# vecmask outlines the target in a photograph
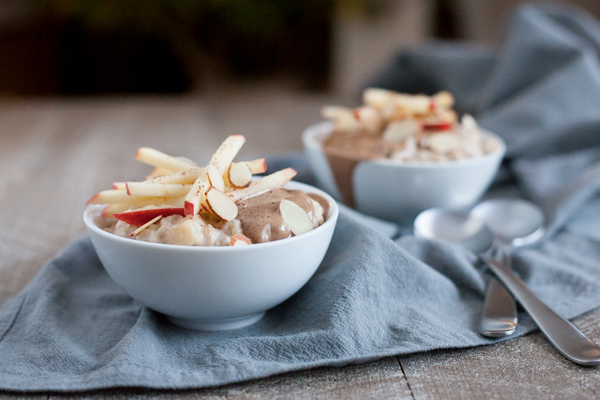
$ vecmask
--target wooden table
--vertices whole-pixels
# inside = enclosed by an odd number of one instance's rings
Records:
[[[319,120],[318,111],[323,104],[337,101],[322,95],[307,94],[267,87],[227,89],[186,97],[156,97],[57,99],[20,99],[8,98],[0,100],[0,206],[0,305],[17,294],[56,251],[84,232],[81,216],[86,200],[115,181],[136,180],[148,171],[148,167],[132,160],[136,149],[142,145],[198,160],[206,160],[227,134],[245,134],[248,140],[241,154],[244,158],[301,149],[300,133],[304,127]],[[516,399],[520,398],[557,399],[587,399],[600,397],[600,369],[578,367],[564,359],[548,344],[539,332],[496,345],[464,350],[430,352],[403,357],[393,357],[365,364],[336,368],[320,368],[212,389],[185,391],[115,390],[68,395],[60,394],[25,395],[0,391],[0,400],[31,398],[74,399],[155,399],[164,398],[193,399],[315,398],[330,399]],[[573,321],[592,339],[600,343],[600,310],[595,310]]]

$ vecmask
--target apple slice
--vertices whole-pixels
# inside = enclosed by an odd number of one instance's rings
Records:
[[[142,232],[142,231],[146,229],[153,224],[157,222],[161,219],[162,219],[162,215],[158,215],[158,216],[151,220],[147,222],[128,235],[131,236],[135,236]]]
[[[264,158],[254,160],[245,162],[245,164],[249,167],[252,174],[261,174],[267,171],[267,167],[266,162]]]
[[[113,189],[116,190],[126,190],[126,183],[124,182],[114,182],[112,185]]]
[[[161,207],[155,207],[129,211],[114,214],[114,217],[131,225],[140,226],[154,219],[158,216],[166,217],[170,215],[179,215],[184,216],[184,209],[181,207],[163,206]]]
[[[145,180],[146,183],[158,183],[181,184],[193,184],[198,177],[204,172],[204,167],[195,167],[189,169],[172,173],[166,175],[160,176],[150,179]]]
[[[356,132],[361,130],[364,126],[358,120],[353,110],[349,108],[337,106],[324,106],[321,111],[321,115],[325,118],[334,120],[336,130],[347,132]]]
[[[432,122],[424,123],[423,125],[423,129],[429,131],[443,131],[452,130],[453,128],[453,124],[449,122],[445,122],[442,121],[438,122]]]
[[[216,166],[210,164],[206,167],[206,171],[210,185],[215,188],[222,192],[224,191],[225,185],[224,180],[221,174]]]
[[[382,135],[383,139],[389,142],[400,142],[408,138],[416,135],[421,129],[420,124],[416,120],[412,119],[407,119],[398,121],[390,122],[384,131]]]
[[[196,167],[191,161],[184,160],[181,158],[171,156],[154,149],[146,147],[138,148],[135,158],[137,160],[156,167],[169,170],[175,172],[185,170]]]
[[[104,208],[103,213],[103,217],[112,217],[116,213],[120,213],[126,211],[132,207],[137,207],[158,206],[156,207],[166,206],[183,207],[184,203],[184,197],[155,197],[143,198],[135,196],[127,196],[135,201],[128,203],[117,203],[111,204]]]
[[[385,89],[373,88],[369,88],[363,91],[363,100],[364,104],[371,106],[380,110],[384,109],[391,100],[393,96],[394,92]]]
[[[367,133],[374,135],[379,135],[381,132],[384,124],[384,120],[382,115],[377,108],[370,106],[365,106],[354,109],[355,116]]]
[[[215,215],[221,219],[226,221],[230,221],[236,217],[238,213],[238,208],[234,201],[229,198],[226,194],[219,190],[214,187],[210,187],[206,193],[206,203],[211,213]]]
[[[446,91],[441,91],[432,96],[430,108],[432,112],[437,112],[444,109],[450,109],[454,104],[454,97],[450,92]]]
[[[279,206],[280,212],[284,221],[294,235],[300,235],[313,229],[313,222],[305,211],[295,203],[286,199],[282,199]]]
[[[136,182],[126,182],[127,193],[130,195],[141,196],[164,197],[177,197],[186,195],[191,189],[192,185],[171,184]]]
[[[215,166],[218,170],[221,176],[223,175],[229,167],[235,157],[245,142],[246,138],[242,135],[231,135],[224,141],[214,154],[211,159],[209,163]]]
[[[250,239],[246,236],[245,235],[235,234],[237,235],[233,235],[230,242],[230,246],[242,246],[251,245],[252,243]]]
[[[87,201],[86,205],[93,204],[103,204],[126,203],[132,204],[136,201],[142,199],[147,199],[147,197],[140,198],[139,196],[130,196],[126,191],[122,190],[104,190],[95,195]]]
[[[160,176],[172,174],[172,173],[176,171],[169,170],[162,168],[155,167],[151,172],[150,174],[145,177],[145,180],[147,180],[155,178]]]
[[[226,181],[231,187],[238,188],[242,188],[246,187],[251,183],[252,179],[252,173],[250,167],[245,163],[232,163],[228,171],[225,175]]]
[[[208,179],[207,173],[205,168],[202,174],[198,177],[185,197],[184,204],[185,215],[196,215],[201,211],[202,205],[206,192],[210,186]]]
[[[266,190],[283,187],[286,183],[292,179],[297,173],[293,168],[286,168],[264,177],[258,180],[253,182],[247,187],[243,189],[236,189],[232,190],[225,195],[235,202],[239,200],[259,193]]]

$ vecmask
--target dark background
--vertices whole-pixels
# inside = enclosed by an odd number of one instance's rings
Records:
[[[429,39],[469,39],[492,45],[497,42],[503,19],[520,1],[436,0],[357,0],[203,0],[0,0],[0,95],[79,95],[155,93],[186,93],[198,91],[217,82],[240,82],[278,79],[293,82],[297,89],[316,91],[335,90],[336,73],[343,76],[343,62],[335,60],[340,48],[351,48],[353,39],[348,39],[348,25],[357,36],[362,30],[376,29],[378,21],[389,17],[390,10],[402,2],[409,15],[402,16],[412,24],[406,36],[401,25],[386,33],[388,42],[398,35],[399,47],[416,44]],[[600,1],[578,0],[578,4],[596,16],[600,15]]]

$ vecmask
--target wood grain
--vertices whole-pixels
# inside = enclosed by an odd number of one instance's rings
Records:
[[[149,168],[132,160],[136,149],[143,145],[204,162],[227,134],[244,134],[248,139],[240,155],[245,158],[301,150],[300,133],[307,126],[319,120],[319,110],[323,104],[339,102],[329,97],[262,88],[220,90],[197,96],[138,98],[0,100],[0,227],[0,305],[15,295],[33,278],[44,262],[63,246],[84,232],[81,216],[85,201],[99,190],[108,188],[113,181],[135,180],[146,174]],[[401,358],[390,358],[360,365],[304,371],[212,389],[181,391],[155,391],[127,389],[75,394],[36,394],[0,393],[0,400],[45,399],[164,399],[249,399],[262,398],[291,399],[483,399],[535,398],[542,399],[581,399],[596,398],[600,392],[599,368],[581,368],[565,360],[537,333],[493,346],[472,349],[433,352]],[[575,320],[576,324],[595,341],[600,342],[600,311],[597,310]]]
[[[282,375],[247,383],[231,385],[213,389],[186,391],[137,391],[133,390],[117,391],[105,391],[79,396],[50,396],[55,400],[104,400],[112,399],[116,400],[129,399],[159,400],[174,397],[184,400],[249,400],[266,398],[273,399],[318,399],[345,400],[391,399],[408,400],[412,398],[396,358],[393,357],[371,363],[340,368],[321,368]]]
[[[441,351],[415,355],[399,359],[402,365],[415,399],[446,399],[450,400],[489,399],[587,399],[598,398],[600,391],[600,368],[579,367],[566,359],[553,348],[540,332],[495,345],[465,350]],[[600,344],[600,310],[596,310],[577,319],[573,322],[591,339]]]

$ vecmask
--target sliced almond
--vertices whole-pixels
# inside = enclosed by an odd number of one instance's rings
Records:
[[[142,232],[142,231],[146,229],[153,224],[159,221],[162,217],[162,215],[158,215],[157,217],[149,221],[132,232],[129,236],[135,236]]]
[[[233,235],[230,242],[230,246],[242,246],[251,245],[252,243],[250,239],[246,236],[245,235],[235,234],[237,235]]]
[[[227,175],[228,181],[231,187],[238,188],[242,188],[246,187],[251,183],[252,179],[252,173],[250,167],[245,163],[232,163],[228,171]]]
[[[280,203],[280,212],[284,221],[294,235],[300,235],[313,229],[313,222],[305,211],[295,203],[284,198]]]
[[[214,187],[222,192],[224,191],[225,185],[223,178],[217,167],[211,164],[210,164],[206,167],[206,171],[210,185]]]
[[[229,221],[233,219],[237,216],[238,212],[237,206],[233,200],[229,198],[226,194],[219,190],[214,187],[210,187],[206,193],[206,201],[207,205],[212,213],[222,219],[222,220]]]

